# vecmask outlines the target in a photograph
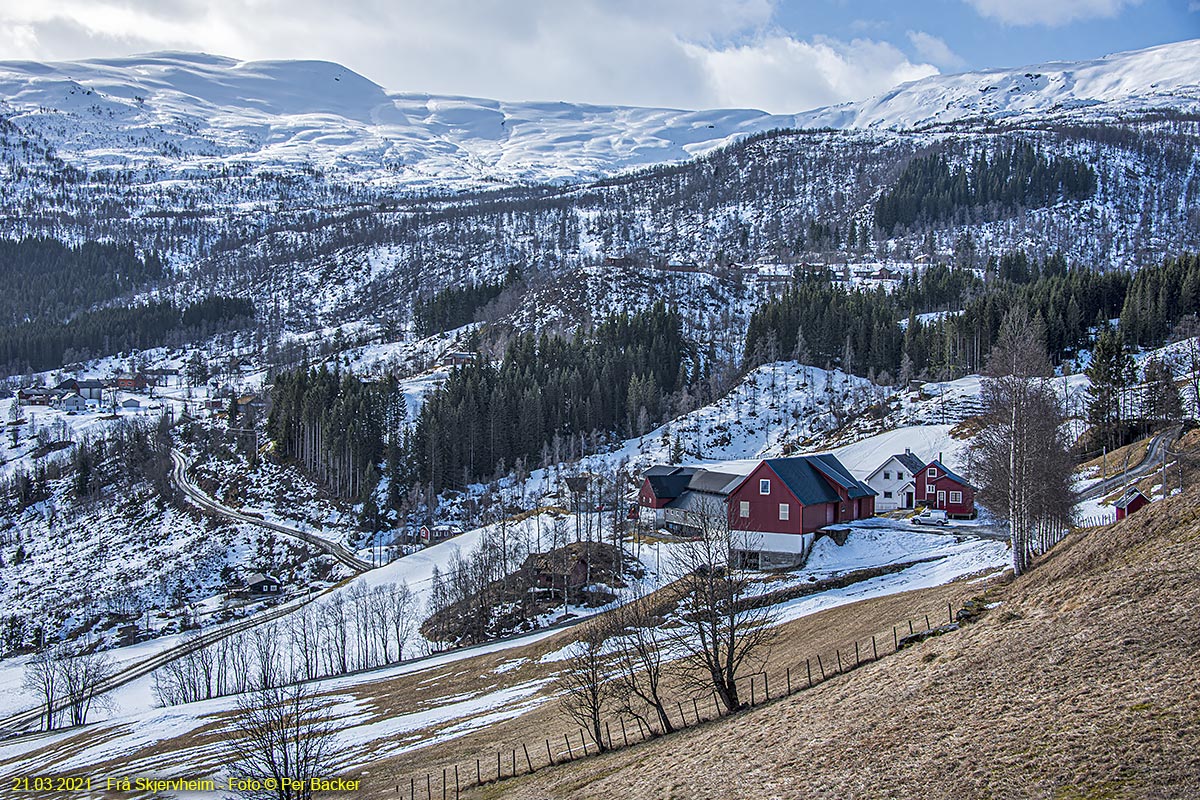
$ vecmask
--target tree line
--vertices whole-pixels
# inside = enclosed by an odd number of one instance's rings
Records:
[[[422,338],[444,331],[458,328],[471,322],[479,310],[496,298],[508,287],[521,282],[520,271],[514,265],[503,280],[475,282],[462,286],[450,286],[425,299],[418,299],[414,304],[412,314],[415,333]]]
[[[660,301],[651,308],[634,314],[622,313],[605,320],[588,333],[579,327],[572,338],[518,334],[510,341],[498,365],[484,358],[454,369],[445,382],[427,397],[417,421],[410,452],[419,480],[432,484],[435,491],[485,479],[518,463],[549,463],[557,441],[593,432],[642,435],[672,410],[671,396],[688,385],[695,370],[688,372],[693,350],[683,337],[680,315]]]
[[[939,152],[917,157],[908,162],[890,189],[883,192],[875,204],[875,223],[883,231],[894,232],[897,227],[952,220],[957,211],[978,207],[992,207],[1007,211],[1023,207],[1042,207],[1061,200],[1084,200],[1096,191],[1097,177],[1091,166],[1069,156],[1046,157],[1027,141],[992,153],[982,152],[953,169],[945,154]]]
[[[800,274],[782,296],[763,305],[750,317],[742,361],[749,368],[780,357],[818,365],[837,365],[846,372],[887,382],[921,377],[948,378],[982,370],[1006,311],[1016,305],[1025,306],[1045,327],[1046,344],[1054,364],[1089,342],[1089,332],[1097,323],[1117,316],[1124,301],[1130,277],[1124,273],[1061,269],[1053,256],[1038,264],[1023,256],[1002,257],[994,266],[1006,265],[1029,279],[1023,283],[1003,279],[994,273],[985,285],[969,271],[938,266],[902,280],[896,292],[858,288],[843,290],[821,275]],[[935,319],[920,319],[920,315],[935,311],[944,312]]]
[[[114,306],[83,312],[64,322],[27,322],[0,329],[0,368],[10,375],[53,369],[67,364],[124,351],[139,350],[205,337],[216,332],[244,327],[254,319],[255,309],[249,298],[209,297],[181,308],[171,301],[155,301],[129,306]]]

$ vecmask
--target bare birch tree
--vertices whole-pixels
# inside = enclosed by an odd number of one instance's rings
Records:
[[[623,710],[642,723],[653,734],[655,729],[649,716],[653,716],[663,734],[672,732],[675,728],[668,717],[662,691],[667,656],[665,635],[658,627],[663,620],[655,614],[646,598],[639,598],[604,615],[603,620],[615,658],[615,681],[620,690]]]
[[[1008,524],[1014,573],[1019,576],[1029,569],[1036,533],[1061,528],[1069,524],[1075,497],[1070,483],[1074,465],[1069,455],[1062,408],[1050,381],[1051,369],[1045,350],[1044,329],[1039,320],[1031,320],[1024,307],[1015,307],[1005,316],[997,342],[990,355],[983,389],[986,423],[973,445],[982,502]]]

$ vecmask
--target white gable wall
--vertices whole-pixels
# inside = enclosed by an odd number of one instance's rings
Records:
[[[915,491],[913,484],[914,476],[893,455],[864,482],[878,493],[875,504],[876,512],[892,511],[900,508],[913,507],[907,502],[906,493]]]

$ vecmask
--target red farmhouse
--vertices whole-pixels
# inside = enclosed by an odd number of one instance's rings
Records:
[[[1130,486],[1122,496],[1115,502],[1116,514],[1116,519],[1120,520],[1139,510],[1151,501],[1139,490],[1134,486]]]
[[[925,504],[928,508],[944,510],[949,517],[962,518],[971,518],[975,517],[974,496],[975,488],[964,479],[950,470],[940,460],[936,459],[925,465],[917,477],[917,502]]]
[[[793,566],[804,562],[815,538],[815,530],[830,524],[873,516],[876,492],[852,476],[833,454],[766,459],[729,492],[727,506],[732,529],[747,533],[743,556],[751,566]]]

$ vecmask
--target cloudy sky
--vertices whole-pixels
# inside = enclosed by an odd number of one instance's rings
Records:
[[[516,100],[543,100],[679,107],[757,107],[773,112],[794,112],[846,100],[862,99],[904,81],[936,73],[1090,57],[1200,36],[1200,0],[649,0],[185,0],[0,0],[0,59],[72,60],[162,50],[200,51],[248,60],[309,58],[336,61],[393,90],[468,95]]]

